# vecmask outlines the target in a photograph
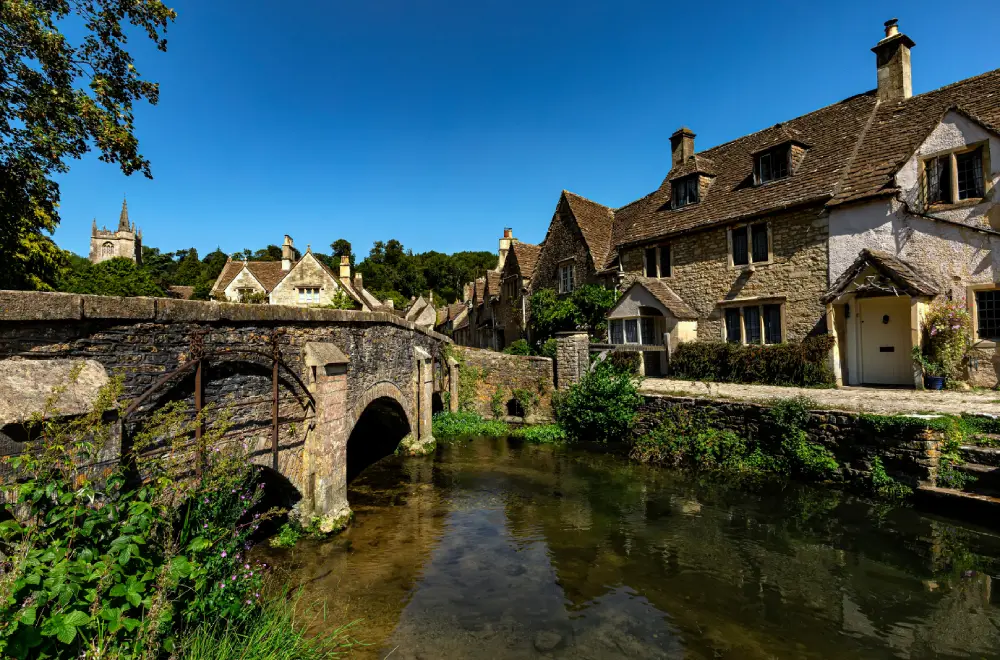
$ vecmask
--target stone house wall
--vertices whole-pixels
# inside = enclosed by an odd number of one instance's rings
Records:
[[[311,252],[307,252],[292,268],[284,278],[275,286],[270,295],[270,303],[277,305],[300,305],[298,298],[298,287],[320,287],[320,302],[311,304],[322,306],[332,304],[338,293],[348,295],[337,278],[332,275],[318,260]]]
[[[225,299],[235,302],[239,302],[240,298],[239,289],[251,289],[259,293],[266,293],[266,290],[256,277],[247,268],[243,268],[225,289],[224,293]]]
[[[595,267],[583,235],[572,216],[567,204],[563,199],[559,205],[550,225],[537,261],[531,284],[531,292],[547,288],[558,291],[559,283],[558,266],[571,260],[574,265],[574,282],[576,287],[588,284],[599,284],[604,282],[597,276]]]
[[[538,396],[538,403],[533,411],[529,411],[524,421],[531,423],[541,423],[552,420],[553,361],[546,357],[510,355],[487,350],[456,346],[452,346],[450,350],[459,364],[459,370],[478,370],[479,376],[471,386],[472,404],[475,412],[487,419],[493,418],[492,401],[497,391],[501,391],[505,417],[509,416],[507,406],[513,397],[513,390],[518,389],[528,390]]]
[[[788,341],[798,341],[823,329],[825,308],[819,299],[828,289],[827,258],[828,218],[819,205],[762,217],[754,221],[766,221],[770,224],[773,258],[771,263],[754,265],[752,270],[745,266],[730,267],[727,226],[717,226],[655,243],[620,250],[622,265],[626,275],[623,287],[627,287],[634,277],[643,275],[643,251],[647,246],[669,244],[671,251],[671,277],[663,279],[698,315],[697,338],[702,341],[718,341],[724,339],[724,311],[719,302],[771,297],[783,298],[784,339]]]
[[[512,250],[508,253],[503,269],[500,274],[500,286],[499,299],[494,308],[494,313],[497,324],[504,329],[504,343],[498,349],[503,349],[518,340],[527,338],[526,315],[522,315],[522,302],[525,296],[522,290],[525,282],[517,260],[516,251]],[[514,285],[509,284],[513,279]],[[510,295],[513,290],[515,295]]]

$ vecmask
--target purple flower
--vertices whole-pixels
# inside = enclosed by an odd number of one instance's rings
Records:
[[[224,549],[220,554],[221,557],[223,558],[227,557],[227,553]]]

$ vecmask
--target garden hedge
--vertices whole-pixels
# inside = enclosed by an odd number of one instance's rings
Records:
[[[828,364],[829,352],[833,345],[833,338],[827,335],[809,337],[799,343],[788,343],[772,345],[745,345],[717,342],[689,342],[680,344],[671,357],[670,370],[673,377],[685,379],[722,382],[791,386],[834,386],[834,376]]]

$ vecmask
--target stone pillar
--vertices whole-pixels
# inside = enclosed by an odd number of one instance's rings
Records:
[[[556,354],[556,373],[557,387],[561,390],[568,389],[571,385],[579,382],[588,371],[590,363],[589,356],[590,337],[586,332],[578,331],[562,332],[556,334],[557,345]]]
[[[342,527],[350,520],[351,512],[347,499],[347,487],[346,471],[347,463],[346,448],[352,425],[348,404],[347,371],[349,360],[335,345],[326,343],[307,343],[305,349],[305,363],[309,372],[307,376],[316,404],[315,426],[307,436],[303,456],[304,494],[303,523],[308,524],[317,521],[320,531],[329,533]]]
[[[430,454],[437,445],[432,433],[433,363],[431,355],[417,346],[414,350],[416,386],[416,401],[415,428],[411,429],[411,433],[404,438],[400,444],[407,454],[413,456]]]
[[[459,411],[459,373],[460,369],[459,364],[454,358],[448,358],[447,362],[449,375],[449,411],[454,413]]]

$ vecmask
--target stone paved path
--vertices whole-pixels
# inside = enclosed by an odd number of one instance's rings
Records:
[[[885,389],[866,387],[846,387],[839,389],[816,389],[676,380],[656,378],[648,378],[642,382],[641,393],[683,396],[695,396],[742,401],[765,402],[771,399],[804,395],[816,401],[820,409],[886,414],[901,413],[974,413],[1000,415],[1000,392],[991,390],[963,392],[953,391],[920,391],[901,389]]]

